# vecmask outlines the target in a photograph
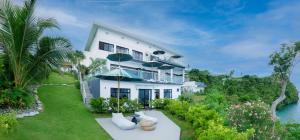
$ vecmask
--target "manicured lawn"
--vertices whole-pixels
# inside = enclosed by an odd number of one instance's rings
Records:
[[[93,116],[84,106],[81,101],[81,98],[79,90],[72,86],[43,86],[38,89],[38,93],[41,101],[43,102],[44,108],[44,112],[36,116],[32,117],[23,118],[18,120],[18,124],[15,129],[11,132],[7,134],[0,134],[0,139],[3,140],[107,140],[111,139],[109,135],[98,125]],[[74,82],[74,80],[71,76],[67,75],[62,76],[58,79],[52,78],[58,76],[58,74],[54,74],[50,79],[49,83],[64,83],[64,79],[68,82]]]
[[[192,127],[192,124],[186,121],[178,119],[178,118],[165,111],[161,110],[165,115],[175,123],[181,128],[181,133],[180,140],[194,140],[196,139],[194,135],[194,131]]]
[[[54,73],[52,73],[44,83],[47,84],[73,84],[73,83],[77,81],[74,78],[74,76],[68,73],[64,74]]]

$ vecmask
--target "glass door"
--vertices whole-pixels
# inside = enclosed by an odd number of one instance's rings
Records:
[[[139,103],[145,107],[143,108],[149,107],[149,98],[151,102],[152,97],[151,90],[152,89],[139,89],[139,95],[138,100],[139,98]]]

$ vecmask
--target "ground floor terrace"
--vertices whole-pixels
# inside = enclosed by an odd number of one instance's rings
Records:
[[[133,100],[137,99],[136,100],[141,104],[145,106],[145,107],[149,105],[149,101],[156,99],[165,99],[163,98],[176,99],[181,93],[181,86],[183,85],[177,84],[159,83],[143,82],[121,81],[120,84],[120,98],[127,98]],[[94,79],[87,82],[91,93],[94,98],[102,97],[104,98],[117,97],[118,89],[118,85],[117,81],[111,80],[98,79]]]

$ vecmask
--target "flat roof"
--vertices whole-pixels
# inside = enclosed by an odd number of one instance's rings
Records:
[[[163,47],[160,46],[162,45],[157,45],[160,43],[152,43],[156,41],[146,41],[151,39],[146,39],[123,30],[117,27],[113,27],[109,25],[106,25],[102,23],[93,23],[92,28],[89,35],[85,48],[85,51],[89,51],[90,50],[93,39],[94,39],[98,29],[101,28],[102,28],[118,33],[123,35],[126,36],[130,37],[137,40],[151,45],[151,47],[154,47],[160,50],[164,50],[165,51],[173,54],[176,55],[183,56],[173,51],[167,49]]]

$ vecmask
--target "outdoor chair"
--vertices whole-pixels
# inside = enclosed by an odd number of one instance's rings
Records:
[[[158,122],[157,118],[151,117],[144,114],[144,112],[140,111],[139,112],[135,112],[136,115],[139,115],[140,119],[148,120],[154,122],[156,124]]]
[[[124,117],[122,113],[112,113],[112,121],[115,125],[121,129],[126,130],[130,130],[135,128],[136,124],[128,120]]]

